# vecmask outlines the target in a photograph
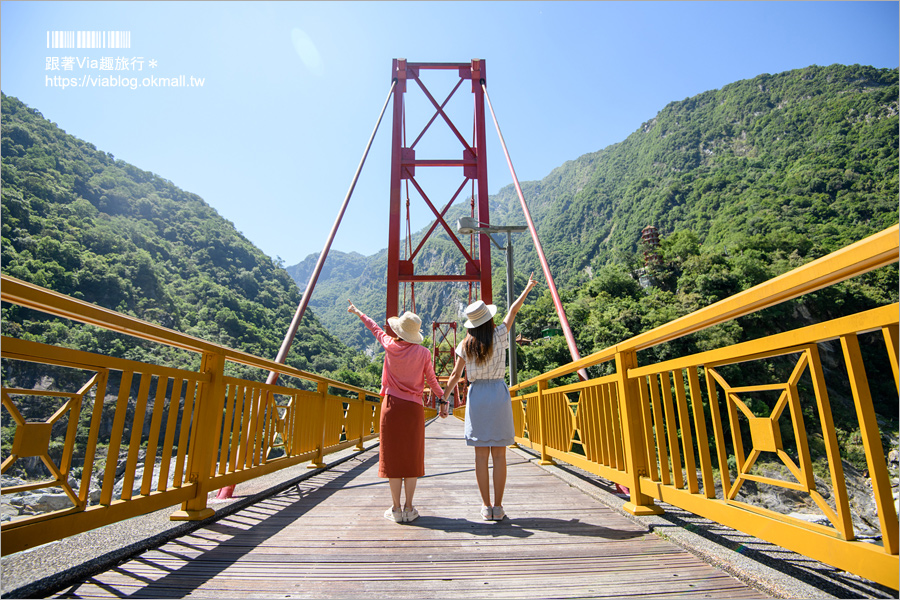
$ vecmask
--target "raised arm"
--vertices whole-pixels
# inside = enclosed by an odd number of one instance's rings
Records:
[[[529,277],[529,279],[524,290],[520,295],[513,303],[503,320],[503,324],[508,328],[511,326],[515,319],[517,314],[529,292],[535,287],[537,282],[534,278],[534,273],[532,272]]]
[[[363,323],[373,334],[378,342],[385,348],[386,348],[391,339],[375,322],[362,312],[348,299],[348,312],[357,316],[361,319]]]

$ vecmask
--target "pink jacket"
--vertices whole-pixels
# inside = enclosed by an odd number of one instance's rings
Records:
[[[385,357],[380,395],[383,397],[388,394],[394,397],[423,404],[422,396],[426,377],[431,388],[440,398],[443,394],[442,388],[436,377],[431,359],[431,353],[423,346],[388,336],[371,318],[363,314],[359,317],[373,334],[385,350]]]

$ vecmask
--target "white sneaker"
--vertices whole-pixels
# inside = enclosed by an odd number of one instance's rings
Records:
[[[403,522],[411,522],[415,520],[420,516],[416,508],[412,508],[410,509],[402,511],[403,518]]]
[[[492,510],[492,519],[498,521],[502,521],[505,516],[505,512],[502,506],[494,506]]]
[[[493,511],[492,507],[482,506],[481,513],[483,520],[493,520]]]
[[[403,522],[403,511],[399,509],[394,511],[392,508],[388,508],[384,514],[384,518],[399,523]]]

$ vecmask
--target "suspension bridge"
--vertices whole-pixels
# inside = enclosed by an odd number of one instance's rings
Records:
[[[3,580],[22,581],[20,570],[52,545],[164,510],[170,519],[199,527],[124,564],[53,591],[64,596],[343,597],[372,594],[384,597],[575,597],[623,595],[757,597],[761,593],[654,535],[639,524],[672,508],[752,536],[894,590],[898,589],[898,518],[868,378],[890,378],[888,371],[872,372],[859,341],[876,339],[899,391],[897,304],[698,354],[652,363],[642,351],[898,262],[898,225],[741,293],[589,356],[580,357],[487,92],[486,63],[416,63],[394,60],[388,98],[279,353],[274,360],[213,344],[3,275],[2,301],[199,355],[199,369],[151,364],[3,336],[3,359],[78,370],[85,380],[77,389],[53,391],[2,387],[5,422],[15,424],[14,442],[3,472],[21,458],[38,457],[52,476],[47,480],[2,489],[5,494],[59,486],[71,506],[2,523]],[[491,303],[490,234],[482,231],[463,244],[444,216],[468,186],[469,215],[483,228],[489,227],[485,119],[491,113],[573,361],[510,387],[518,450],[511,450],[506,522],[482,524],[472,516],[477,494],[458,421],[466,405],[456,406],[453,419],[435,420],[433,400],[426,402],[428,471],[417,495],[424,517],[409,526],[386,522],[378,509],[386,496],[372,470],[381,407],[374,392],[289,367],[284,362],[383,115],[393,99],[393,117],[386,317],[399,313],[401,294],[413,302],[417,282],[454,282],[469,285],[469,293]],[[834,426],[820,350],[824,343],[840,348],[844,367],[840,374],[851,391],[878,519],[876,536],[860,541]],[[216,491],[224,501],[240,486],[309,467],[318,470],[319,484],[308,478],[229,515],[217,515]],[[782,514],[743,501],[740,488],[749,483],[793,490],[819,509],[821,523]],[[574,467],[628,492],[619,514],[540,469],[554,464]],[[456,273],[416,273],[415,258],[436,228],[444,230],[463,258]],[[794,365],[784,382],[737,387],[729,383],[730,366],[776,359]],[[405,250],[402,235],[402,192],[411,188],[433,213],[433,226],[413,249],[408,223]],[[436,120],[444,123],[461,146],[453,158],[417,158],[416,145]],[[405,95],[415,84],[435,113],[411,144],[405,132]],[[441,209],[416,172],[443,168],[462,172],[461,183]],[[465,139],[444,108],[461,88],[473,94],[472,139]],[[54,398],[59,408],[44,422],[27,421],[17,407],[35,397]],[[115,411],[105,456],[124,458],[124,483],[118,491],[116,460],[99,460],[100,423],[105,409]],[[459,82],[441,103],[423,81],[429,71],[454,72]],[[756,415],[741,398],[763,391],[778,396],[769,414]],[[764,452],[783,463],[784,478],[761,475],[752,469]],[[227,376],[228,364],[249,366],[270,373],[264,382]],[[827,460],[827,491],[813,474],[814,445]],[[88,412],[89,434],[76,449],[77,422]],[[355,457],[327,470],[329,457],[348,451]],[[586,368],[604,364],[609,375],[588,379]],[[103,483],[94,498],[89,484],[96,471]],[[63,446],[61,459],[51,458],[50,444]],[[781,430],[792,432],[788,448]],[[820,429],[813,444],[810,425]],[[561,382],[577,372],[577,383]]]

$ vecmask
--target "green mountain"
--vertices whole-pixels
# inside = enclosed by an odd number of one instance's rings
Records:
[[[563,165],[539,183],[529,185],[525,197],[538,207],[547,206],[540,228],[545,243],[556,248],[554,270],[563,280],[585,280],[593,269],[612,261],[617,251],[635,251],[643,226],[654,225],[663,232],[693,231],[702,245],[730,245],[748,236],[798,233],[829,252],[892,224],[897,221],[897,70],[880,70],[869,67],[833,65],[760,76],[670,104],[621,143]],[[508,205],[512,190],[504,190],[496,200]]]
[[[344,342],[352,347],[366,349],[371,353],[375,353],[377,344],[369,331],[361,325],[358,318],[346,312],[347,300],[351,299],[377,322],[383,322],[385,301],[386,261],[386,250],[368,258],[358,253],[346,253],[331,249],[318,280],[324,285],[317,285],[311,301],[316,304],[316,313],[329,312],[332,328]],[[319,253],[309,256],[302,262],[285,269],[298,285],[301,293],[306,289],[306,285],[315,268]],[[380,312],[372,311],[372,306],[381,306]],[[343,282],[338,285],[331,285],[332,282]]]
[[[585,286],[613,285],[621,272],[631,279],[643,264],[639,248],[641,230],[651,224],[659,229],[670,257],[668,272],[654,274],[664,290],[678,291],[678,279],[693,267],[711,269],[700,260],[725,261],[729,254],[760,253],[753,275],[725,275],[718,287],[706,279],[690,302],[677,304],[674,296],[661,314],[677,316],[776,275],[888,227],[898,220],[898,70],[835,65],[808,68],[741,81],[670,104],[620,143],[565,163],[541,180],[521,184],[555,280],[564,298],[575,298]],[[347,296],[377,320],[384,320],[386,251],[367,257],[331,252],[311,301],[321,319],[357,348],[372,345],[345,313]],[[427,330],[432,320],[453,321],[468,300],[464,286],[433,284],[416,288],[416,306]],[[437,236],[419,255],[415,272],[428,273],[435,266],[454,269],[454,250],[445,236]],[[490,199],[492,223],[525,223],[514,186],[508,185]],[[515,238],[517,292],[530,271],[541,272],[530,236],[522,233]],[[614,339],[584,328],[578,337],[582,355],[658,324],[652,320],[616,330],[624,337]],[[502,251],[494,250],[494,301],[505,307],[505,270]],[[303,289],[315,263],[315,255],[287,269]],[[549,304],[527,334],[538,337],[542,326],[558,326]],[[569,319],[574,325],[591,316],[573,307]],[[685,295],[691,284],[686,278],[681,287]]]
[[[299,293],[288,272],[254,246],[202,199],[149,172],[143,171],[70,135],[21,102],[3,94],[2,105],[2,272],[29,282],[192,335],[267,358],[275,357],[299,301]],[[198,358],[86,326],[55,320],[25,308],[3,306],[3,334],[135,359],[184,366]],[[380,381],[380,366],[338,341],[309,311],[305,316],[286,362],[295,367],[374,388]],[[39,375],[19,366],[4,365],[4,376],[27,381]],[[246,368],[233,365],[233,373],[256,376]]]

